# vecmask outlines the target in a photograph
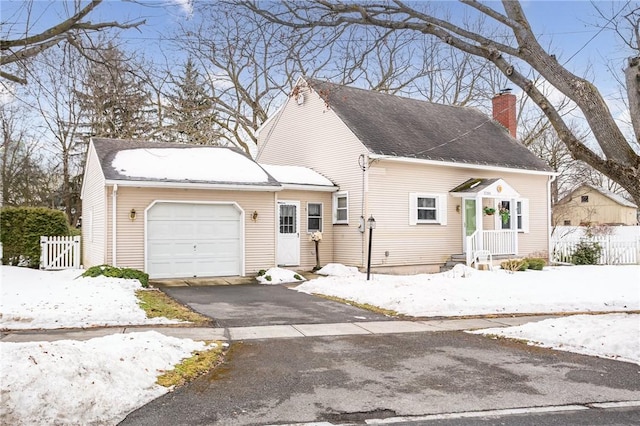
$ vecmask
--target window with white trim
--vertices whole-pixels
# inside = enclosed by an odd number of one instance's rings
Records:
[[[447,225],[447,194],[420,193],[409,193],[409,225],[426,224],[432,224]]]
[[[348,192],[339,192],[333,194],[333,224],[348,224]]]
[[[520,232],[529,233],[529,206],[528,199],[520,198],[515,201],[515,209],[511,209],[511,200],[498,200],[496,203],[496,229],[502,229],[506,230],[511,229],[512,220],[515,220],[515,229]],[[502,209],[506,209],[510,214],[505,221],[500,213]]]
[[[307,232],[312,233],[318,231],[322,232],[322,203],[307,203]]]

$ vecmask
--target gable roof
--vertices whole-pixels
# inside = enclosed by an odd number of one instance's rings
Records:
[[[232,148],[156,142],[137,140],[124,140],[100,138],[93,138],[92,142],[98,157],[103,174],[108,183],[137,183],[141,185],[145,183],[170,183],[191,185],[198,184],[255,188],[272,189],[281,189],[281,185],[257,163],[238,149]]]
[[[552,172],[549,167],[509,134],[502,126],[486,115],[473,108],[449,106],[374,91],[339,85],[308,78],[303,78],[360,140],[371,153],[380,155],[522,169]]]
[[[557,202],[557,204],[562,204],[567,202],[571,200],[573,195],[578,191],[583,188],[595,191],[617,203],[623,206],[633,208],[638,208],[638,206],[632,202],[619,195],[607,190],[594,186],[590,184],[582,184],[575,188],[567,195]]]

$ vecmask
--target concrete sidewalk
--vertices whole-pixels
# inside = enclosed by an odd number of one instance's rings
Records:
[[[168,336],[198,340],[212,340],[229,341],[282,338],[293,338],[327,336],[368,335],[468,330],[514,326],[556,317],[552,315],[538,316],[428,320],[420,321],[381,321],[340,323],[276,325],[222,328],[158,326],[153,327],[141,326],[97,328],[92,329],[20,331],[3,332],[0,337],[0,342],[27,342],[69,340],[86,340],[113,334],[141,332],[153,330]]]

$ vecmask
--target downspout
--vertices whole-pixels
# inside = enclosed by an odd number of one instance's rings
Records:
[[[558,175],[550,175],[547,184],[547,195],[549,208],[548,209],[548,247],[549,265],[552,260],[552,249],[553,251],[552,242],[552,204],[551,185],[556,179]]]
[[[362,171],[362,178],[361,201],[361,215],[359,221],[359,230],[361,234],[361,266],[364,267],[365,257],[365,225],[366,221],[365,214],[365,176],[368,164],[368,157],[364,154],[360,154],[358,161],[359,166]]]
[[[116,218],[117,216],[117,195],[118,185],[114,183],[112,193],[112,262],[112,266],[117,266],[116,256],[117,252],[116,247],[116,232],[117,226],[116,228],[117,222]]]

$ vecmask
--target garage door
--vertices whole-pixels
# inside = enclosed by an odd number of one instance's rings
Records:
[[[232,204],[157,203],[149,209],[146,216],[147,224],[147,271],[152,278],[230,276],[242,274],[242,256],[243,250],[241,212]]]

